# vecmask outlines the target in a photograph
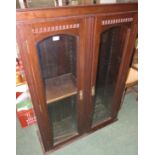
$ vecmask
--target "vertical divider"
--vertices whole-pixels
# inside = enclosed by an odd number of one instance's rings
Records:
[[[85,18],[85,24],[87,28],[85,33],[86,39],[85,48],[86,46],[85,57],[85,80],[84,78],[85,84],[85,90],[84,88],[85,96],[85,101],[84,99],[85,105],[84,107],[85,111],[85,130],[86,132],[90,131],[91,127],[92,117],[92,112],[93,108],[92,101],[91,89],[92,89],[91,85],[92,71],[93,55],[94,43],[94,30],[95,18],[94,16],[90,16]]]
[[[84,94],[85,96],[84,87],[84,71],[85,55],[85,28],[86,28],[85,26],[84,19],[81,19],[79,31],[79,37],[77,51],[78,51],[77,54],[77,73],[78,77],[77,81],[78,93],[77,102],[78,106],[77,104],[77,109],[78,121],[77,119],[78,125],[78,130],[79,134],[83,134],[84,132],[84,121],[85,123],[84,119],[85,121],[84,110]]]

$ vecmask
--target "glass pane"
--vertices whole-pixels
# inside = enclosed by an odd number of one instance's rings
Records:
[[[61,34],[62,35],[58,35],[52,36],[43,40],[37,44],[38,54],[38,56],[40,64],[41,73],[45,89],[46,98],[46,102],[48,105],[49,115],[51,122],[52,127],[53,125],[54,142],[56,142],[61,139],[61,140],[67,138],[77,131],[76,124],[75,113],[77,88],[76,81],[76,46],[77,38],[73,36]]]
[[[103,32],[100,37],[99,59],[97,71],[96,84],[96,91],[95,89],[96,94],[94,99],[95,105],[94,103],[94,107],[93,124],[101,122],[108,119],[111,115],[112,107],[112,103],[117,79],[123,51],[123,47],[125,39],[125,36],[126,28],[122,27],[115,27]]]
[[[67,98],[56,102],[52,104],[48,104],[48,108],[50,121],[52,126],[53,126],[53,130],[54,140],[55,143],[65,140],[77,134],[76,114],[76,96],[72,96],[72,97]]]

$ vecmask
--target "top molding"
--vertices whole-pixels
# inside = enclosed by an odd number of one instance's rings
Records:
[[[138,3],[122,3],[118,4],[112,4],[96,5],[74,6],[68,7],[70,6],[64,7],[53,8],[39,9],[33,9],[17,10],[16,15],[16,21],[29,21],[27,20],[33,21],[31,20],[54,18],[60,17],[77,16],[89,15],[100,14],[118,13],[129,12],[138,12]]]

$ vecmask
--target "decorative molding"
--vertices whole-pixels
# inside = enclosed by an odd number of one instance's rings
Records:
[[[78,24],[74,24],[60,25],[53,26],[41,27],[36,27],[32,29],[32,33],[38,34],[42,33],[51,32],[64,30],[71,29],[76,29],[80,27],[80,26],[79,22]]]
[[[122,23],[132,22],[133,20],[133,18],[131,17],[129,18],[122,18],[114,19],[110,19],[102,20],[102,23],[100,24],[105,25],[109,25],[113,24]]]

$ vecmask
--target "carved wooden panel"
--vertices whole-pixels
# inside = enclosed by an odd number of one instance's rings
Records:
[[[50,26],[40,27],[36,27],[32,29],[32,33],[37,34],[49,32],[53,32],[58,31],[70,29],[76,29],[80,27],[80,24],[78,23],[74,24],[70,24],[62,25]]]
[[[102,20],[101,24],[104,25],[108,25],[121,23],[132,22],[133,20],[133,18],[131,17],[129,18],[124,18],[112,19],[108,19]]]

